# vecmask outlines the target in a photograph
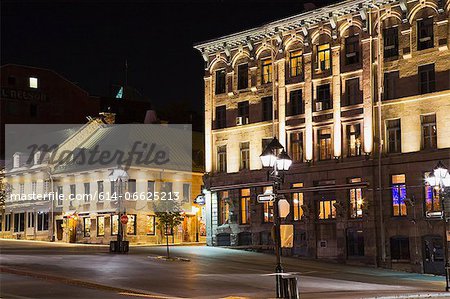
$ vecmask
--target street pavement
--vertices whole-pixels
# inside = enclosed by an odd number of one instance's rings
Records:
[[[131,247],[128,255],[109,254],[107,246],[52,243],[18,240],[0,240],[1,253],[0,258],[0,297],[5,298],[233,298],[237,297],[258,298],[274,298],[275,280],[273,273],[275,259],[273,255],[230,249],[202,246],[171,246],[171,256],[183,258],[183,260],[169,261],[157,258],[165,254],[165,247],[155,246],[141,246]],[[373,268],[344,265],[331,262],[316,261],[293,258],[283,258],[284,271],[298,275],[301,298],[401,298],[423,298],[433,296],[443,298],[450,298],[442,292],[445,288],[445,280],[442,276],[425,275]]]

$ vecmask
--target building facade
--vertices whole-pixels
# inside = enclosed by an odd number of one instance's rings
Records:
[[[259,157],[268,142],[276,136],[294,161],[284,180],[281,192],[291,201],[291,212],[283,222],[294,224],[294,248],[283,250],[283,254],[337,260],[348,263],[360,263],[427,273],[442,273],[444,262],[443,240],[444,230],[442,219],[433,217],[440,208],[437,191],[424,183],[424,177],[440,161],[450,167],[450,84],[449,17],[450,1],[439,0],[397,1],[351,0],[307,12],[248,30],[195,45],[205,60],[205,185],[207,189],[207,244],[217,246],[243,246],[267,250],[272,250],[273,207],[270,203],[258,204],[255,198],[271,186]]]

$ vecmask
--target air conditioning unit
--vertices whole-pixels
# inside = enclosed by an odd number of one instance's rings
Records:
[[[323,110],[323,106],[321,105],[324,103],[320,102],[316,102],[316,111],[322,111]]]
[[[244,118],[240,116],[238,117],[236,117],[236,125],[238,126],[243,125]]]

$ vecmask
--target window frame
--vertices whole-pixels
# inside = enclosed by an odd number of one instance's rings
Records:
[[[268,58],[261,59],[261,85],[268,84],[273,82],[273,65],[272,58],[270,57]]]
[[[426,18],[417,20],[416,24],[417,34],[417,50],[420,51],[432,48],[434,48],[434,19],[433,17],[430,17]]]
[[[215,123],[216,129],[220,129],[225,128],[227,127],[226,118],[226,105],[215,106]]]
[[[332,137],[333,133],[331,128],[329,127],[325,127],[321,128],[317,128],[317,139],[318,151],[319,151],[318,155],[319,161],[322,161],[331,160],[333,155],[333,142]],[[328,154],[326,157],[322,156],[322,152],[324,144],[326,146],[326,153]],[[321,132],[326,130],[330,132],[327,134]],[[325,140],[325,142],[323,145],[321,140]],[[327,136],[329,137],[324,137]]]
[[[407,195],[406,174],[402,173],[398,173],[400,174],[392,174],[390,177],[391,203],[392,213],[392,217],[406,217],[408,213],[407,212],[407,208],[405,200],[407,197]],[[396,214],[395,210],[394,191],[395,189],[399,197],[398,200],[398,214]],[[394,177],[397,176],[401,176],[403,175],[404,177],[404,182],[402,183],[394,183]],[[402,195],[402,186],[404,189],[404,198],[403,201],[401,197]],[[404,208],[404,215],[403,212],[403,206]]]
[[[383,55],[384,59],[386,59],[395,58],[399,56],[399,45],[398,30],[398,26],[393,26],[395,27],[384,28],[383,31]]]
[[[403,152],[402,151],[402,147],[401,128],[401,118],[398,118],[394,119],[386,120],[386,131],[387,149],[387,153],[391,154],[395,154]],[[394,127],[390,127],[389,124],[393,122],[398,120],[398,126]],[[393,132],[395,136],[394,137],[396,138],[392,139],[390,137],[390,133]],[[391,143],[394,143],[394,147],[391,146]],[[390,141],[395,140],[395,142]]]
[[[433,114],[421,115],[421,149],[424,150],[430,150],[437,149],[437,122],[436,115],[435,113]],[[434,117],[434,121],[425,121],[427,117],[431,117],[432,116]],[[430,134],[429,135],[425,136],[425,131]]]
[[[217,69],[215,72],[215,95],[218,95],[226,93],[226,72],[225,68],[220,68],[222,69]],[[222,77],[223,75],[223,79]]]
[[[265,97],[261,98],[262,111],[262,115],[261,120],[264,121],[273,121],[273,100],[272,96],[267,96],[269,97]]]
[[[250,225],[251,223],[251,189],[249,188],[245,188],[243,189],[239,189],[239,199],[240,205],[239,203],[240,224],[243,225]],[[243,192],[244,190],[248,190],[248,195],[244,195]]]
[[[250,168],[250,142],[248,141],[243,141],[245,142],[240,142],[240,165],[239,169],[242,170],[246,169],[249,170]]]
[[[431,93],[436,91],[436,80],[435,65],[436,64],[432,63],[430,64],[422,65],[418,66],[418,84],[419,92],[420,94],[424,94]],[[426,76],[425,80],[421,80]]]
[[[289,52],[289,76],[292,78],[302,76],[303,72],[303,55],[302,51],[298,49],[299,50],[293,50]]]
[[[328,43],[324,43],[316,46],[317,55],[316,60],[317,58],[317,66],[316,71],[326,71],[330,70],[332,66],[331,61],[331,45],[328,41]],[[322,48],[320,47],[325,47],[323,46],[329,46],[326,48]]]
[[[248,67],[248,63],[242,63],[237,66],[237,89],[239,90],[243,90],[248,88],[248,78],[249,80],[248,72],[249,68]],[[245,74],[241,69],[244,65],[245,67]]]
[[[345,46],[345,64],[348,65],[354,65],[360,63],[360,39],[359,34],[355,34],[357,35],[353,35],[346,37],[344,42]],[[349,51],[352,47],[353,52],[349,52]]]

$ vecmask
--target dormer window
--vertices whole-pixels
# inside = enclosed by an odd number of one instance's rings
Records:
[[[324,44],[317,46],[317,66],[318,70],[322,71],[329,70],[331,67],[331,50],[329,42],[328,44]]]
[[[20,167],[20,155],[17,154],[13,156],[13,168],[17,168]]]
[[[34,164],[37,165],[41,164],[41,154],[43,154],[39,151],[37,151],[34,155]]]
[[[346,65],[349,65],[354,64],[359,62],[359,38],[358,34],[353,36],[347,37],[345,40],[345,59]]]
[[[426,18],[428,19],[419,20],[417,23],[417,48],[418,50],[422,50],[430,48],[433,48],[434,44],[433,23],[433,18]]]

